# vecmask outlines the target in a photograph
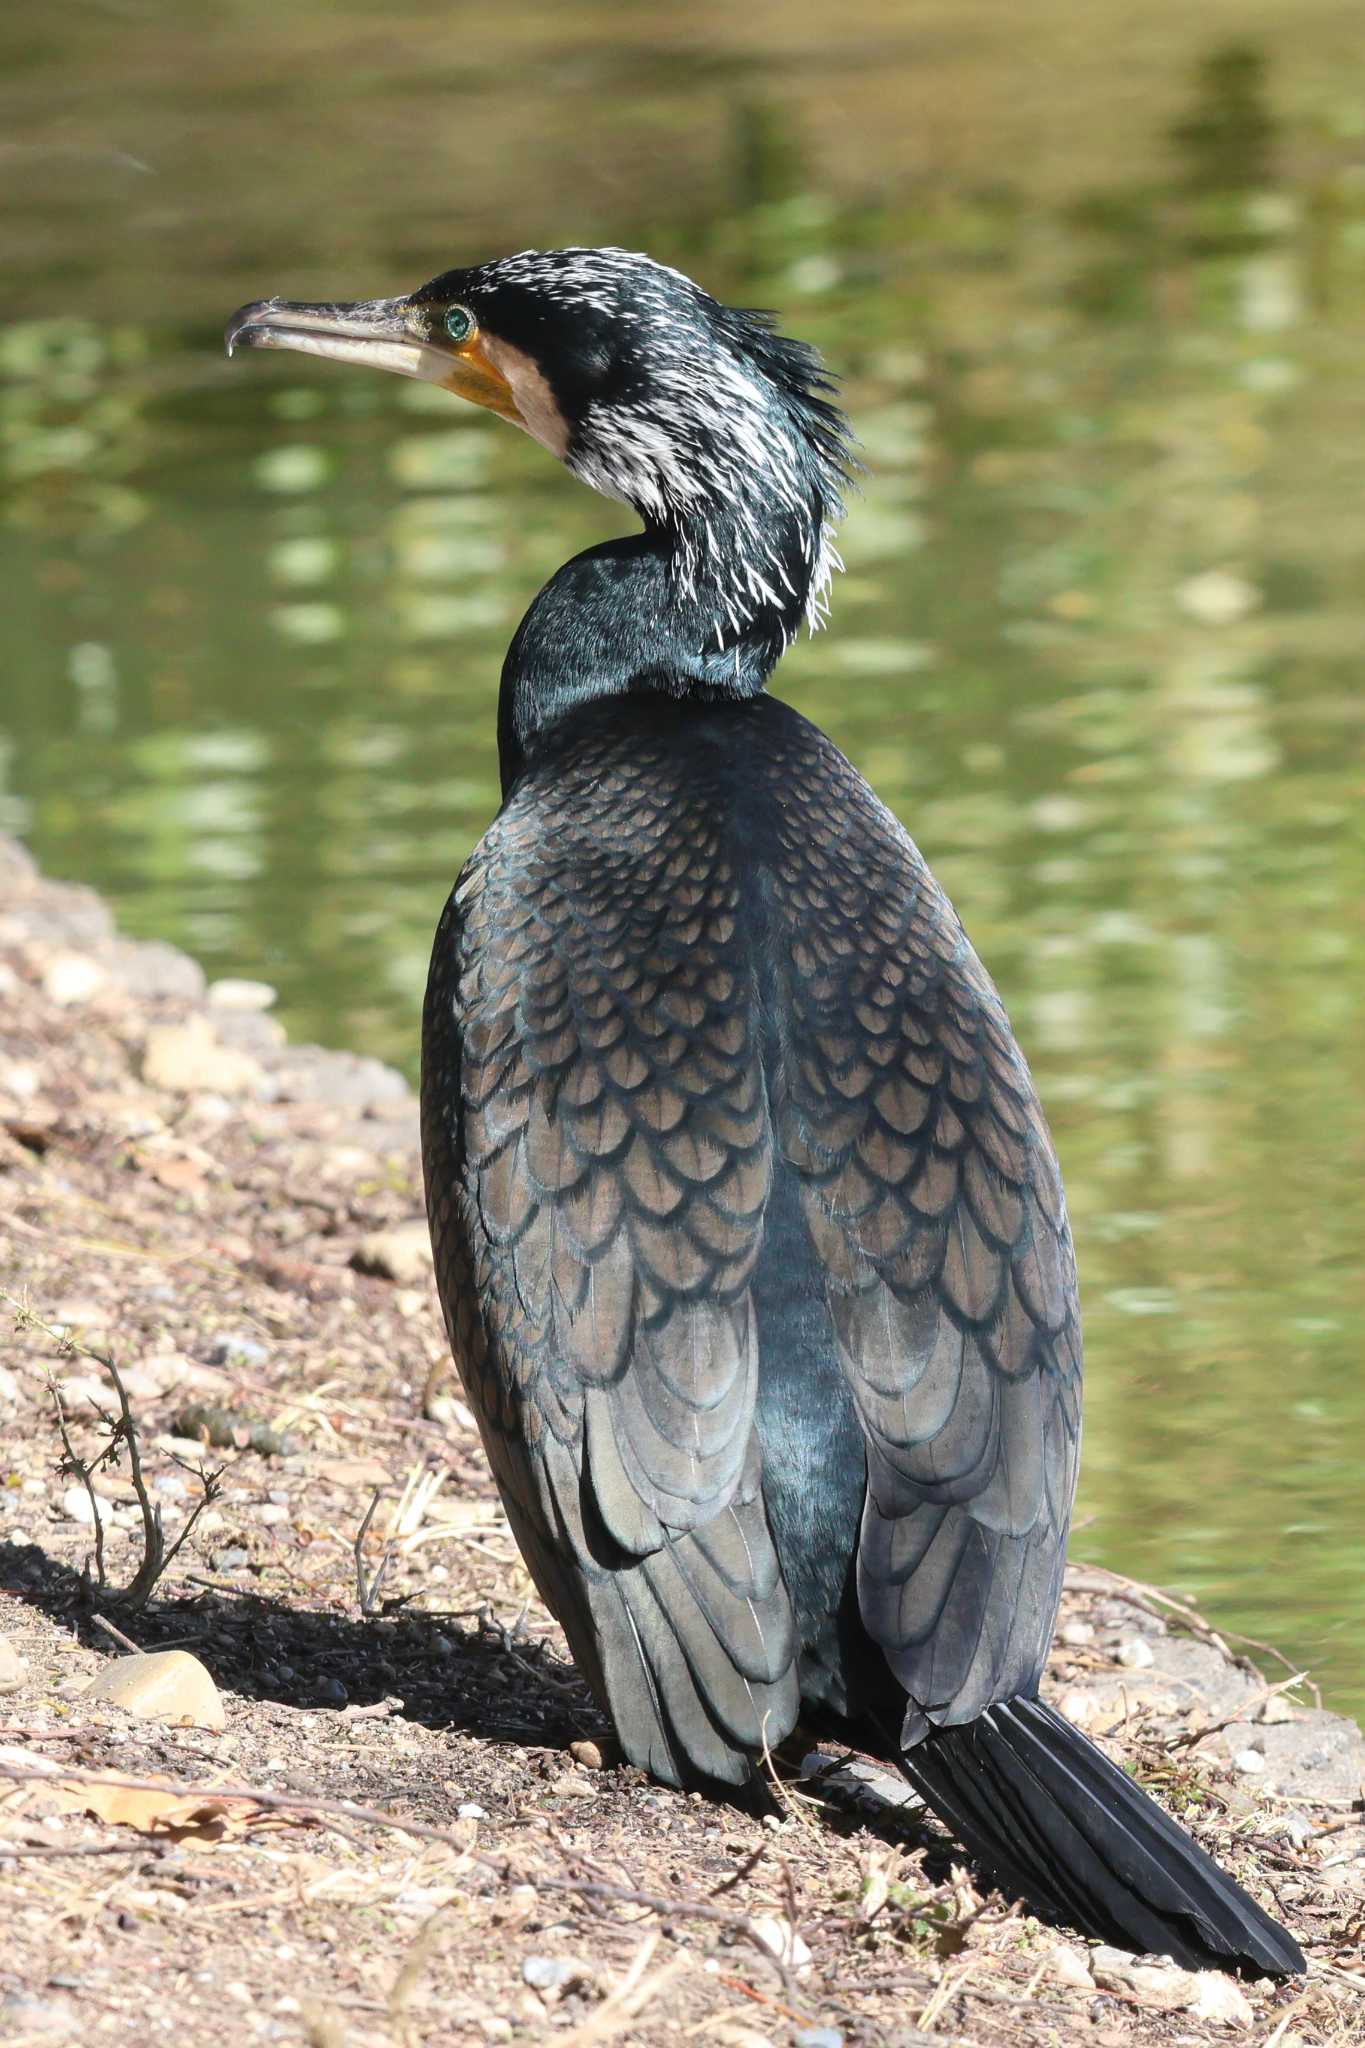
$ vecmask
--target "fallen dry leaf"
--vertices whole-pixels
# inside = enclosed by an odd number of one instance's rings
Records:
[[[240,1837],[270,1827],[314,1826],[312,1817],[273,1810],[245,1797],[222,1798],[209,1791],[188,1790],[170,1781],[157,1789],[136,1788],[115,1781],[86,1783],[56,1779],[50,1789],[58,1811],[84,1812],[111,1825],[132,1827],[140,1832],[180,1841],[192,1839],[210,1843]]]

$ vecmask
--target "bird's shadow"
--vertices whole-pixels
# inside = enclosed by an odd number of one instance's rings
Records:
[[[522,1751],[560,1751],[584,1737],[611,1745],[611,1728],[579,1674],[536,1638],[500,1627],[489,1614],[408,1612],[399,1604],[370,1618],[296,1607],[262,1591],[218,1582],[176,1598],[152,1602],[129,1625],[141,1650],[191,1648],[222,1690],[243,1700],[267,1702],[305,1711],[390,1704],[395,1715],[436,1731],[455,1732]],[[91,1646],[106,1652],[111,1644],[92,1618],[98,1611],[86,1577],[33,1544],[0,1543],[0,1591],[44,1614]],[[946,1875],[950,1862],[962,1857],[913,1810],[894,1805],[840,1774],[824,1775],[817,1790],[823,1822],[838,1834],[865,1830],[896,1846],[926,1849],[926,1874]]]

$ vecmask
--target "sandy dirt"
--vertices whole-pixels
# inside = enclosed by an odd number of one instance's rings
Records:
[[[983,1891],[944,1834],[872,1767],[830,1757],[822,1774],[788,1777],[766,1819],[664,1791],[612,1760],[610,1736],[523,1571],[486,1474],[472,1422],[449,1380],[422,1229],[414,1102],[398,1076],[372,1062],[288,1045],[252,987],[211,990],[184,955],[120,939],[97,898],[38,878],[20,851],[0,843],[0,1721],[0,2041],[35,2044],[242,2039],[350,2048],[531,2041],[1013,2044],[1250,2041],[1275,2047],[1365,2041],[1365,1742],[1267,1653],[1255,1662],[1161,1598],[1084,1565],[1074,1566],[1048,1687],[1295,1931],[1312,1962],[1307,1982],[1279,1987],[1132,1964]],[[181,1726],[82,1698],[87,1683],[127,1652],[100,1617],[142,1651],[184,1646],[216,1682],[226,1726]],[[217,1470],[216,1495],[140,1610],[118,1604],[145,1552],[126,1444],[83,1485],[117,1410],[103,1355],[118,1362],[139,1435],[147,1494],[171,1544]],[[94,1515],[102,1524],[106,1587],[94,1576]]]

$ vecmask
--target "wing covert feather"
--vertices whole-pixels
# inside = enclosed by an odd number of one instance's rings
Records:
[[[748,1753],[788,1732],[797,1706],[793,1625],[764,1510],[754,1416],[759,1352],[749,1286],[760,1245],[773,1156],[751,973],[737,938],[735,877],[720,848],[716,808],[695,785],[679,789],[664,751],[603,742],[515,796],[473,854],[437,936],[424,1030],[424,1148],[438,1280],[457,1362],[527,1560],[635,1760],[674,1782],[692,1773],[736,1784],[749,1774]]]
[[[779,1151],[800,1178],[809,1237],[821,1263],[842,1364],[868,1441],[868,1483],[857,1577],[862,1618],[912,1698],[904,1738],[913,1742],[929,1723],[972,1720],[990,1701],[1033,1687],[1054,1623],[1078,1452],[1081,1354],[1074,1263],[1056,1159],[1030,1077],[994,988],[912,842],[835,749],[808,728],[792,759],[773,764],[786,793],[773,886],[786,970],[781,1003],[789,1040],[775,1113]]]

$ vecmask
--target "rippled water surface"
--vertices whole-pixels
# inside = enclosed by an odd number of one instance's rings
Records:
[[[775,306],[840,369],[868,462],[828,631],[787,658],[778,687],[831,732],[907,822],[954,897],[1004,992],[1056,1128],[1079,1243],[1090,1366],[1087,1451],[1073,1552],[1194,1593],[1221,1624],[1277,1640],[1338,1702],[1365,1709],[1365,1281],[1365,693],[1365,104],[1357,0],[1218,0],[1201,8],[1037,5],[1026,54],[1004,3],[727,8],[425,7],[131,4],[54,13],[18,0],[0,28],[0,825],[22,832],[49,870],[98,884],[129,928],[184,944],[210,969],[272,980],[292,1032],[381,1053],[412,1071],[428,940],[446,888],[496,803],[494,703],[501,653],[532,592],[566,555],[624,524],[520,436],[427,390],[289,358],[221,360],[221,319],[249,296],[368,296],[524,242],[620,240],[681,264],[722,294]]]

